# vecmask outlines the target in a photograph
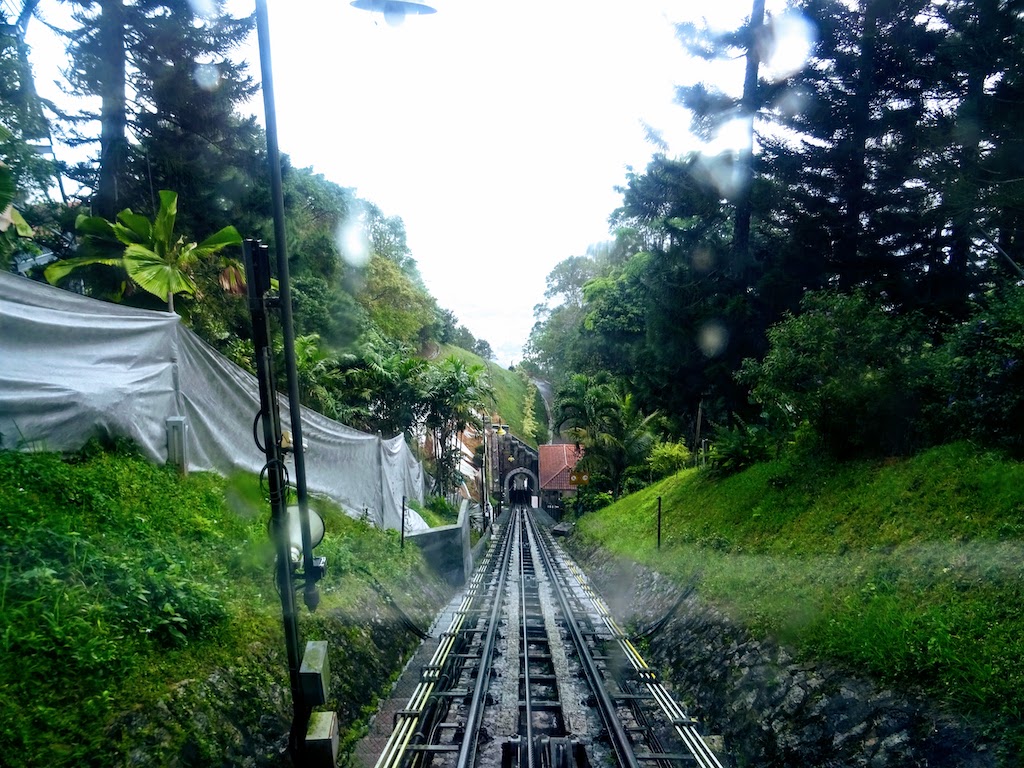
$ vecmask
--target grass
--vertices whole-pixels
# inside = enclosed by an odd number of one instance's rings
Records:
[[[272,579],[272,555],[266,531],[269,508],[254,477],[223,478],[198,472],[182,479],[174,471],[152,465],[125,447],[110,453],[94,445],[72,458],[46,453],[0,452],[0,581],[0,743],[0,752],[9,766],[119,765],[145,735],[126,732],[118,725],[133,712],[151,712],[182,684],[230,667],[237,678],[263,690],[288,688],[285,664],[268,671],[265,659],[283,648],[280,605]],[[312,504],[324,517],[328,533],[316,553],[328,556],[328,576],[320,583],[323,602],[317,615],[304,614],[303,623],[326,632],[342,632],[332,615],[359,616],[380,602],[368,585],[371,580],[399,593],[412,593],[423,578],[417,548],[399,549],[398,533],[377,531],[317,499]],[[362,708],[373,704],[370,682],[359,678],[360,690],[342,728],[357,729]],[[348,654],[373,655],[357,642],[332,661],[332,668],[346,669]],[[171,738],[170,750],[195,737],[186,722]],[[199,753],[217,754],[217,745],[198,745]],[[357,678],[339,672],[339,685]],[[358,664],[371,669],[374,659],[358,659]],[[388,669],[372,669],[386,678]]]
[[[701,594],[758,633],[774,636],[809,657],[829,657],[890,684],[919,687],[951,711],[988,723],[993,735],[1003,737],[1009,754],[1020,756],[1024,742],[1024,610],[1024,465],[963,443],[940,447],[907,460],[837,464],[809,457],[767,463],[719,481],[690,469],[580,520],[580,532],[611,550],[683,580],[699,573]],[[656,550],[658,495],[663,505],[662,550]]]
[[[420,515],[429,528],[436,528],[458,523],[459,509],[449,504],[441,497],[429,497],[424,506],[412,501],[412,506]]]

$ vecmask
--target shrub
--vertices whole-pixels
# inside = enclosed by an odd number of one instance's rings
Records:
[[[655,445],[647,459],[647,465],[650,472],[651,480],[655,481],[676,473],[686,467],[692,459],[692,454],[683,442],[671,443],[663,443]]]
[[[957,329],[948,340],[944,356],[949,384],[949,393],[946,408],[954,429],[961,434],[1007,449],[1018,455],[1024,452],[1024,288],[1014,288],[1003,296],[997,297],[987,307]]]
[[[805,421],[824,449],[839,457],[904,454],[922,444],[921,413],[929,400],[935,359],[921,323],[916,317],[895,314],[861,291],[850,294],[831,292],[809,293],[803,300],[801,314],[789,316],[768,331],[769,349],[763,361],[745,360],[737,379],[751,386],[753,399],[764,407],[766,419],[777,428],[776,443],[786,440]]]
[[[716,426],[711,458],[713,470],[718,474],[733,474],[770,458],[771,452],[770,448],[771,440],[768,430],[760,425],[748,425],[739,416],[734,416],[736,423],[731,426]]]
[[[458,518],[458,509],[441,496],[432,496],[427,498],[424,505],[425,509],[445,524],[453,524],[457,522]]]

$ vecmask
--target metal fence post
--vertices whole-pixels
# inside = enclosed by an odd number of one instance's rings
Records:
[[[657,530],[657,547],[660,551],[661,545],[662,519],[662,497],[658,496]]]

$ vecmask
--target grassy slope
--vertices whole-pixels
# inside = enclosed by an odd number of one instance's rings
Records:
[[[486,361],[469,351],[450,345],[441,345],[439,358],[454,356],[471,365],[486,365],[488,378],[495,394],[494,408],[500,414],[503,421],[511,427],[511,432],[518,437],[523,438],[523,409],[527,391],[527,386],[520,374],[503,367],[491,361]],[[545,411],[542,398],[538,394],[535,398],[534,412],[538,427],[537,439],[525,441],[536,447],[539,442],[544,443],[548,440]]]
[[[830,657],[891,683],[919,686],[953,711],[979,717],[1009,742],[1011,751],[1019,755],[1024,741],[1024,610],[1024,465],[958,443],[938,448],[904,461],[835,465],[811,460],[767,463],[718,482],[689,469],[580,521],[580,531],[611,550],[684,580],[699,572],[700,592],[756,631],[773,635],[810,656]],[[657,496],[663,504],[662,551],[656,549]]]
[[[119,726],[134,712],[148,713],[183,685],[230,667],[235,678],[255,685],[253,702],[226,702],[227,707],[257,706],[256,699],[287,688],[280,606],[271,577],[272,558],[266,533],[269,510],[253,477],[228,480],[204,473],[183,478],[123,451],[112,455],[94,448],[67,461],[53,454],[0,453],[0,622],[0,752],[9,766],[118,765],[149,736]],[[301,612],[307,638],[352,631],[334,617],[358,615],[381,602],[368,585],[367,571],[395,595],[414,591],[423,578],[417,548],[400,550],[397,535],[378,531],[315,501],[326,520],[327,535],[317,552],[328,556],[329,571],[321,586],[323,601],[316,615]],[[365,686],[358,673],[346,673],[348,655],[387,677],[365,631],[359,630],[330,663],[336,672],[342,728],[354,729],[365,707],[374,705],[372,689],[345,692],[344,685]],[[195,738],[186,716],[161,746],[169,757]],[[201,743],[193,748],[222,754],[222,745]],[[259,728],[261,713],[234,713],[252,719],[252,728]]]

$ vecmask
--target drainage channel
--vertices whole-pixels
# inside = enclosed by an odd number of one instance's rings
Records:
[[[394,729],[374,768],[569,768],[697,765],[703,768],[722,768],[698,732],[697,726],[674,701],[609,614],[602,600],[590,587],[585,576],[526,508],[515,508],[502,526],[496,527],[488,555],[474,573],[447,630],[440,635],[433,656],[420,668],[420,681],[405,707],[394,716]]]

